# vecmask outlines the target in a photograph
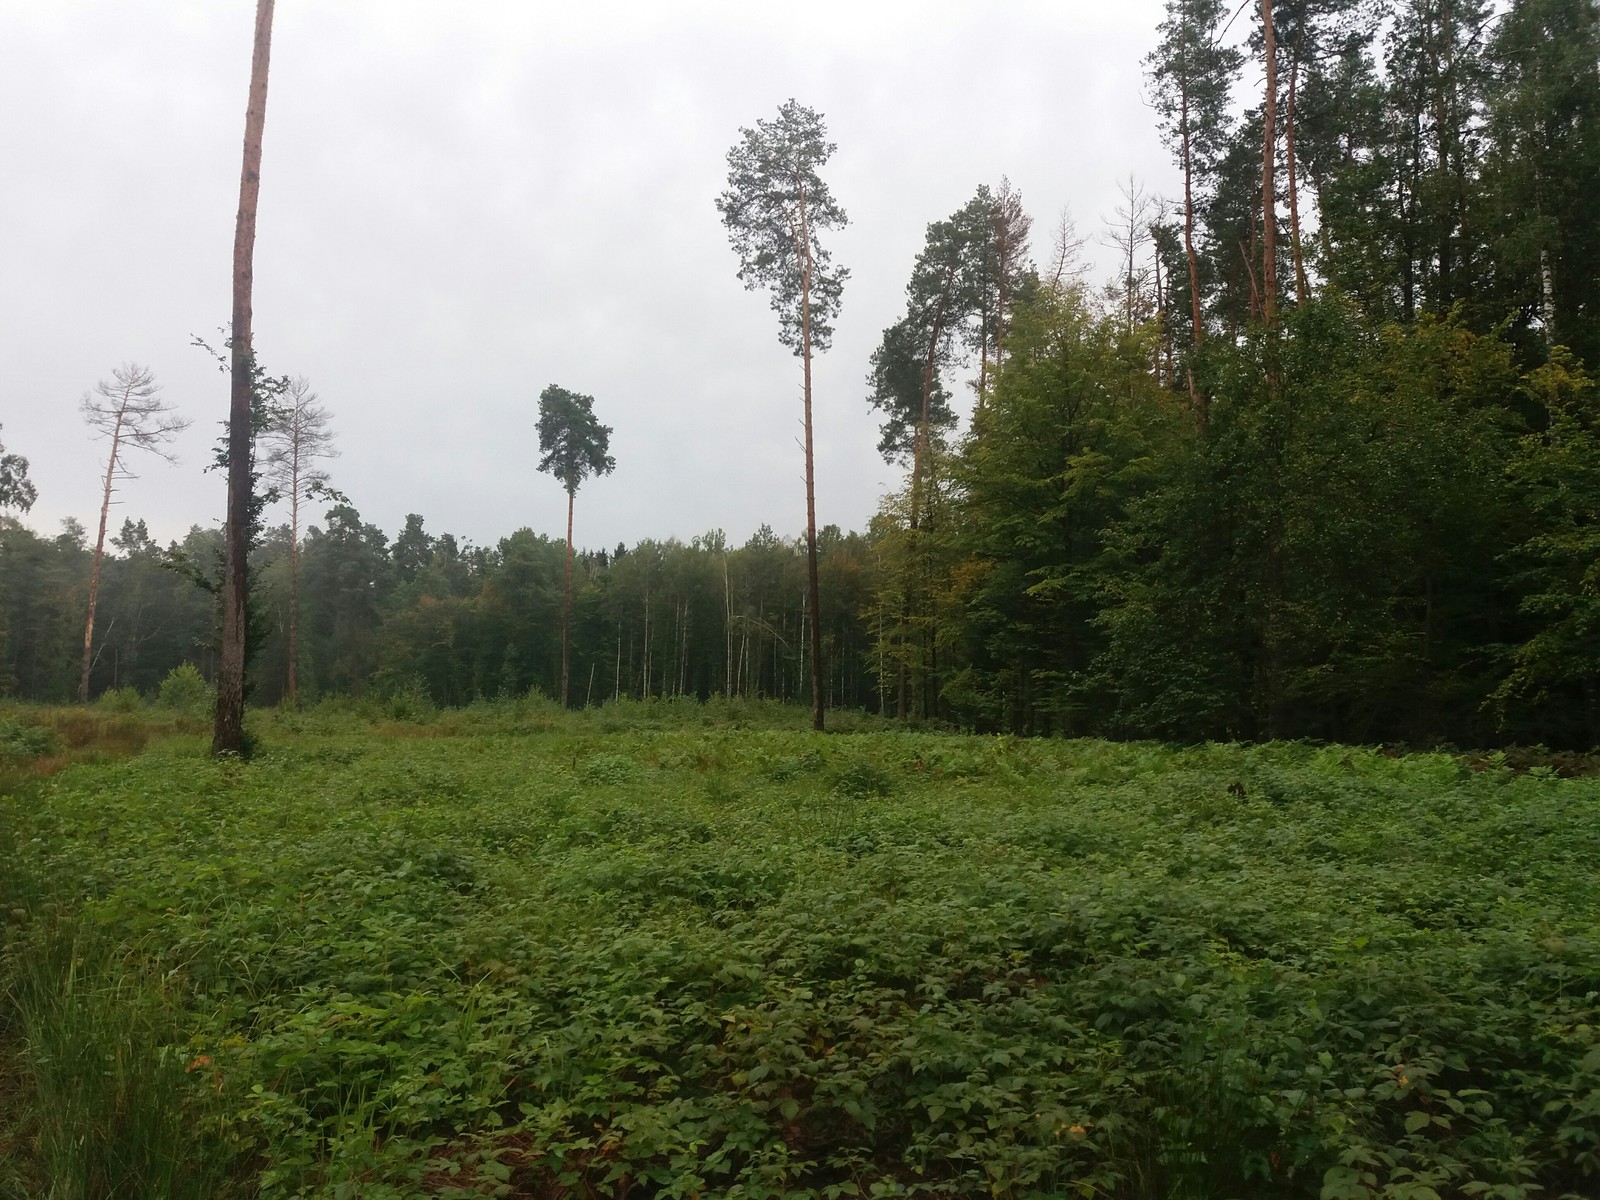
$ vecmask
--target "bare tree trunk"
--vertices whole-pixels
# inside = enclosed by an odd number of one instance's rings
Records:
[[[1302,306],[1307,302],[1308,286],[1303,257],[1298,206],[1295,113],[1299,61],[1297,52],[1291,63],[1285,117],[1286,168],[1293,268],[1295,275],[1297,304]]]
[[[733,628],[733,618],[731,600],[731,587],[728,568],[728,555],[724,549],[724,591],[725,675],[725,695],[731,698],[734,693],[735,680],[732,642]]]
[[[803,408],[805,477],[807,513],[807,592],[812,610],[818,611],[819,592],[815,505],[813,421],[812,416],[812,348],[810,296],[812,268],[805,194],[802,188],[800,215],[801,227],[800,246],[802,275]],[[824,714],[821,681],[821,652],[820,623],[813,621],[811,628],[811,652],[812,720],[814,731],[824,730]]]
[[[253,377],[252,324],[253,261],[274,0],[258,0],[233,261],[234,280],[231,331],[231,387],[229,429],[227,513],[223,590],[223,616],[213,744],[213,754],[239,754],[245,750],[243,720],[247,609],[247,563],[251,492],[251,406]]]
[[[1263,266],[1262,293],[1262,314],[1264,323],[1269,326],[1275,324],[1277,308],[1277,278],[1275,218],[1276,183],[1275,172],[1277,57],[1276,39],[1271,0],[1261,0],[1264,39],[1265,85],[1263,116],[1262,236]]]
[[[1548,249],[1541,247],[1540,254],[1541,297],[1541,315],[1544,327],[1544,339],[1547,345],[1553,344],[1555,335],[1554,331],[1556,311],[1555,306],[1553,276]]]
[[[99,582],[103,559],[103,550],[108,521],[108,514],[120,445],[123,416],[119,410],[113,430],[107,468],[105,476],[97,537],[92,559],[78,700],[82,704],[88,703],[90,675],[92,662],[92,639],[96,613]],[[128,392],[124,389],[124,412]]]
[[[1155,292],[1157,307],[1158,343],[1154,357],[1155,377],[1158,387],[1170,381],[1170,374],[1166,373],[1164,365],[1169,366],[1171,361],[1169,327],[1165,288],[1163,282],[1160,244],[1157,244],[1153,258]]]
[[[683,628],[678,690],[680,694],[687,694],[691,673],[688,666],[690,658],[692,627],[692,610],[689,597],[685,595],[682,602],[683,608]]]
[[[1249,309],[1251,317],[1256,318],[1261,315],[1260,296],[1254,262],[1255,240],[1253,227],[1250,246],[1241,242],[1240,246],[1242,256],[1246,266],[1250,282]]]
[[[1185,235],[1185,248],[1191,293],[1192,344],[1197,347],[1201,344],[1204,334],[1199,277],[1198,257],[1194,244],[1194,208],[1192,192],[1192,178],[1193,172],[1189,124],[1187,86],[1185,81],[1181,95],[1182,146],[1184,179]],[[1191,371],[1191,396],[1194,397]]]
[[[562,648],[560,702],[563,709],[568,708],[569,658],[569,640],[568,636],[572,566],[572,534],[575,491],[569,488],[566,555],[562,620]]]
[[[914,455],[909,526],[912,531],[919,529],[921,484],[926,468],[926,460],[931,450],[931,397],[935,365],[939,341],[942,334],[943,315],[955,269],[953,264],[947,271],[944,291],[936,308],[924,366],[921,410],[914,442]]]
[[[294,456],[293,469],[293,491],[291,497],[291,538],[289,552],[291,583],[289,603],[287,697],[291,707],[297,704],[297,655],[298,575],[299,558],[298,537],[299,474],[299,449],[298,444],[292,452]]]
[[[1194,244],[1194,208],[1192,190],[1193,169],[1188,107],[1188,88],[1186,78],[1182,84],[1180,93],[1184,187],[1184,238],[1191,296],[1191,342],[1194,347],[1200,347],[1204,334],[1199,277],[1198,257]],[[1190,401],[1202,426],[1205,422],[1205,403],[1195,383],[1192,361],[1186,369],[1186,378]]]

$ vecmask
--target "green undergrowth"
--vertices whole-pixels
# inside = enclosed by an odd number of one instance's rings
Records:
[[[139,1107],[145,1142],[197,1165],[214,1195],[349,1197],[1384,1197],[1584,1197],[1600,1193],[1600,783],[1506,763],[1294,745],[1189,748],[871,732],[840,739],[793,730],[551,721],[542,730],[383,737],[318,713],[270,716],[254,762],[212,762],[194,738],[155,741],[138,757],[75,765],[0,798],[7,1039],[31,1115],[10,1122],[40,1195],[192,1194],[43,1187],[90,1176],[82,1164],[54,1165],[45,1114],[80,1097],[79,1138],[118,1141],[114,1119]]]

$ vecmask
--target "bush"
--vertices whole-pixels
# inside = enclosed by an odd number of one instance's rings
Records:
[[[383,704],[383,715],[392,720],[419,723],[428,723],[438,718],[439,712],[421,679],[416,676],[409,676],[398,684],[388,695]]]
[[[49,754],[55,747],[55,738],[48,728],[24,724],[0,717],[0,764],[25,762]]]
[[[876,762],[863,758],[843,765],[832,774],[832,790],[837,794],[856,799],[865,799],[889,796],[894,789],[894,780],[890,772]]]
[[[109,688],[96,699],[96,707],[108,711],[129,713],[140,711],[143,706],[143,700],[137,690],[131,687]]]
[[[214,708],[215,700],[214,693],[197,668],[191,663],[186,662],[172,670],[160,684],[157,701],[161,707],[189,715],[201,717],[208,715]]]

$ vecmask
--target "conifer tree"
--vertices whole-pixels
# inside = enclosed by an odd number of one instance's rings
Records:
[[[589,475],[606,475],[614,469],[615,460],[608,452],[611,428],[600,424],[593,412],[594,397],[574,393],[552,384],[540,393],[538,424],[541,454],[539,470],[552,475],[562,484],[568,499],[565,570],[563,593],[560,701],[564,709],[568,703],[569,665],[569,621],[571,592],[573,510],[576,490]]]
[[[1190,344],[1200,346],[1205,330],[1200,263],[1195,234],[1197,193],[1206,187],[1222,155],[1232,124],[1228,111],[1229,89],[1243,59],[1238,50],[1218,44],[1219,27],[1227,12],[1221,0],[1168,0],[1159,45],[1146,60],[1146,69],[1152,83],[1160,130],[1169,150],[1177,155],[1184,179],[1183,206],[1183,245],[1188,274]],[[1186,374],[1191,400],[1197,407],[1202,401],[1190,369]]]
[[[762,286],[772,291],[771,305],[779,317],[780,340],[803,361],[803,421],[807,523],[808,602],[811,613],[820,611],[817,561],[812,386],[812,353],[828,349],[847,270],[835,267],[818,234],[845,226],[847,218],[818,173],[837,148],[827,140],[821,115],[791,99],[781,106],[776,119],[741,129],[741,140],[728,152],[728,188],[716,202],[740,263],[738,276],[750,290]],[[813,727],[820,731],[824,723],[820,621],[810,624]]]

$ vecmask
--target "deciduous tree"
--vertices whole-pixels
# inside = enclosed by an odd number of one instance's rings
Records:
[[[37,498],[36,488],[28,478],[29,460],[21,455],[6,453],[4,443],[0,441],[0,508],[15,508],[24,512],[28,511]]]

